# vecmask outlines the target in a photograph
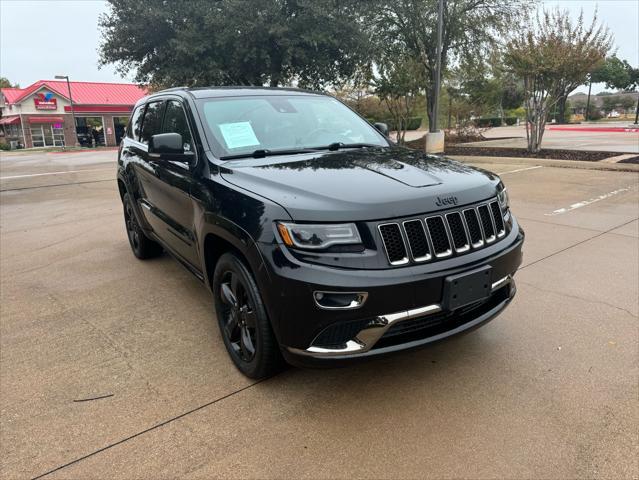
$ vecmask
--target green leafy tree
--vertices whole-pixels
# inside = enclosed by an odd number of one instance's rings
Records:
[[[19,84],[14,84],[9,80],[5,77],[0,77],[0,88],[19,88]]]
[[[423,72],[427,103],[427,111],[431,130],[433,125],[433,100],[435,96],[435,86],[437,55],[437,0],[370,0],[365,3],[368,9],[366,14],[373,32],[373,41],[379,51],[383,51],[391,46],[395,46],[411,55],[420,66]],[[513,24],[521,15],[525,14],[533,3],[533,0],[447,0],[444,4],[442,46],[442,69],[463,61],[476,62],[487,55],[498,42],[500,36],[511,29]]]
[[[396,133],[397,141],[400,145],[404,144],[406,132],[409,120],[414,113],[423,83],[422,70],[416,61],[404,53],[387,55],[377,66],[377,71],[373,83],[376,95],[384,102],[391,116]]]
[[[566,92],[567,86],[577,78],[584,79],[586,75],[602,62],[611,46],[611,36],[603,26],[597,26],[596,17],[588,27],[583,23],[583,11],[575,25],[572,21],[568,13],[564,11],[556,10],[552,12],[546,11],[523,30],[519,35],[513,36],[506,48],[505,61],[513,73],[523,80],[525,93],[526,125],[528,151],[535,153],[540,150],[546,123],[549,113]]]
[[[589,86],[587,105],[590,106],[590,96],[592,83],[605,83],[607,88],[627,91],[631,91],[639,86],[639,69],[635,69],[625,60],[621,60],[615,55],[609,57],[590,73],[588,80]],[[602,92],[598,95],[610,94],[610,92]]]
[[[557,117],[558,123],[566,123],[566,119],[571,117],[566,115],[566,107],[568,96],[579,86],[587,83],[590,72],[584,70],[583,65],[575,65],[574,68],[566,69],[564,74],[562,90],[557,101],[557,109],[558,113]],[[589,30],[593,33],[597,31],[606,32],[602,27],[597,27],[598,19],[597,12],[595,12],[590,28],[584,25],[583,11],[582,10],[575,27],[575,35],[580,35]],[[590,68],[592,69],[600,68],[606,62],[602,59]],[[584,39],[586,49],[588,40]],[[611,48],[612,44],[610,40],[608,50]],[[611,40],[611,36],[607,39]]]
[[[115,64],[119,74],[134,72],[136,81],[158,87],[181,85],[195,86],[214,85],[267,85],[276,86],[295,82],[301,86],[317,88],[337,83],[351,76],[363,62],[368,62],[366,35],[361,25],[356,0],[148,0],[109,0],[110,10],[99,19],[104,41],[100,47],[100,64]]]
[[[602,109],[606,114],[610,114],[619,104],[619,100],[617,97],[610,95],[611,96],[606,96],[602,97]]]
[[[629,95],[624,95],[619,98],[619,104],[624,111],[626,113],[632,109],[635,105],[635,101],[633,97]]]

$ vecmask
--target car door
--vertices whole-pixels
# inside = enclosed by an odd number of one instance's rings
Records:
[[[147,106],[141,128],[140,139],[142,149],[138,175],[143,193],[140,199],[142,210],[155,235],[176,255],[200,272],[201,266],[193,228],[193,204],[190,196],[191,176],[189,162],[160,159],[149,156],[148,151],[149,141],[153,135],[161,133],[178,133],[182,135],[185,151],[194,151],[192,138],[185,112],[179,99],[168,99],[150,102]]]

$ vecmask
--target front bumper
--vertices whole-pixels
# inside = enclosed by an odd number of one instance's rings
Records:
[[[343,359],[353,356],[358,356],[371,351],[382,337],[393,327],[402,322],[414,319],[427,319],[444,311],[440,304],[433,304],[405,311],[381,315],[369,321],[350,339],[342,346],[337,346],[330,348],[312,345],[306,349],[300,349],[291,347],[287,348],[290,353],[314,358],[339,357]],[[474,327],[478,323],[482,323],[493,318],[504,309],[517,292],[513,277],[509,275],[492,284],[492,295],[504,288],[508,288],[507,297],[502,299],[499,303],[470,321],[464,322],[457,327],[416,341],[416,345],[428,343],[439,340]],[[408,342],[396,344],[404,348]],[[387,346],[387,351],[397,350]]]
[[[324,363],[370,356],[414,347],[442,339],[477,327],[495,317],[508,305],[516,291],[513,277],[522,260],[523,231],[516,226],[502,241],[490,247],[461,256],[424,265],[386,270],[355,270],[331,268],[299,262],[276,244],[261,244],[262,255],[269,270],[270,284],[262,286],[265,303],[273,324],[274,330],[286,358],[292,363],[305,364]],[[446,311],[442,304],[445,277],[469,271],[489,264],[492,269],[492,293],[484,303],[456,311]],[[327,310],[319,308],[313,297],[313,291],[350,292],[367,292],[368,297],[362,308],[347,310]],[[328,342],[326,334],[332,327],[340,332],[339,342],[334,335]]]

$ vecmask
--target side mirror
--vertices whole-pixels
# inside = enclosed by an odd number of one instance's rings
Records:
[[[380,133],[386,137],[388,137],[389,133],[388,125],[385,123],[378,122],[373,124],[374,128],[380,132]]]
[[[149,142],[148,151],[150,157],[165,160],[189,162],[194,156],[193,152],[185,152],[181,134],[175,133],[164,133],[162,134],[157,134],[152,136]]]

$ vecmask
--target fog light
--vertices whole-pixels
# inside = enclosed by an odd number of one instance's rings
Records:
[[[363,306],[368,296],[368,292],[337,292],[315,291],[313,294],[314,299],[317,306],[323,309],[330,310],[341,310],[356,309]]]

